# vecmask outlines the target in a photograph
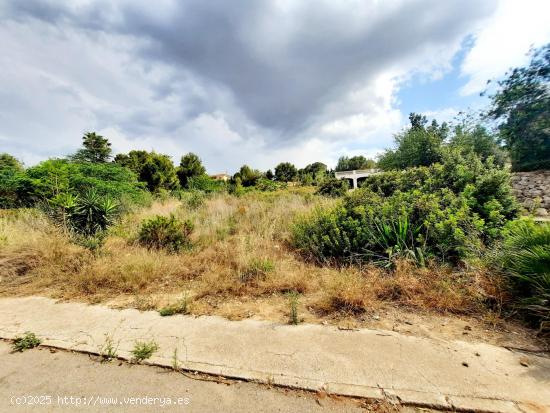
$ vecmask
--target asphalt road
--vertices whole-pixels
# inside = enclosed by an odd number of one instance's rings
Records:
[[[84,354],[61,351],[52,352],[47,348],[38,348],[19,353],[11,353],[11,344],[0,340],[0,412],[133,412],[340,412],[355,412],[364,411],[359,402],[345,399],[335,400],[305,392],[300,392],[237,381],[222,383],[189,378],[180,373],[157,367],[130,364],[117,361],[102,363],[93,357]],[[384,406],[378,406],[377,411],[385,411]],[[370,405],[369,410],[377,407]]]

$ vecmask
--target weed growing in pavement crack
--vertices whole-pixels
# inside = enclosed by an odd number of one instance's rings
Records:
[[[174,370],[178,371],[179,369],[179,364],[177,354],[177,347],[175,347],[173,353],[172,362],[172,366]]]
[[[110,361],[118,356],[117,355],[118,347],[120,342],[116,343],[116,347],[112,336],[106,333],[105,336],[105,340],[99,351],[101,358],[102,356],[102,361]]]
[[[289,323],[293,325],[297,325],[300,322],[298,314],[299,294],[295,291],[288,293],[289,305],[290,306]]]
[[[140,362],[151,357],[158,349],[158,344],[153,340],[148,341],[136,341],[132,353],[134,357],[134,361]]]
[[[12,346],[13,352],[23,352],[24,350],[31,349],[38,346],[42,342],[33,332],[26,331],[23,336],[19,336],[15,338]]]

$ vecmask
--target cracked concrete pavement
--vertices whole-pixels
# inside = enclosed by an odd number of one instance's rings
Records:
[[[132,309],[120,310],[80,303],[57,303],[51,299],[40,297],[0,298],[0,338],[12,339],[26,331],[32,331],[42,339],[44,345],[99,354],[108,335],[118,347],[118,356],[131,360],[131,352],[136,340],[155,340],[160,348],[147,363],[172,367],[175,353],[180,367],[188,370],[316,391],[322,389],[329,393],[367,398],[396,400],[402,403],[436,408],[499,412],[533,412],[550,411],[550,359],[539,355],[525,354],[482,343],[475,344],[458,341],[448,341],[406,336],[391,331],[367,330],[341,331],[334,327],[304,324],[293,326],[254,320],[230,321],[217,317],[201,317],[183,316],[161,317],[155,312],[141,312]]]

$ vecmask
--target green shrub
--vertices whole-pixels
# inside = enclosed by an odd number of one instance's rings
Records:
[[[272,192],[281,189],[286,188],[287,186],[286,182],[280,182],[271,180],[264,178],[259,178],[255,185],[255,188],[261,191],[270,192]]]
[[[217,180],[212,178],[207,175],[203,174],[203,175],[194,176],[187,179],[187,188],[191,190],[200,191],[207,193],[212,193],[219,192],[223,191],[226,187],[225,181]]]
[[[472,212],[478,215],[483,221],[481,235],[484,241],[491,241],[500,237],[500,231],[507,221],[516,217],[519,209],[511,189],[509,172],[495,165],[490,157],[485,163],[474,153],[463,154],[459,149],[445,151],[443,163],[438,163],[425,167],[418,167],[400,171],[392,171],[370,176],[363,182],[362,187],[385,196],[389,196],[398,191],[405,192],[416,190],[426,193],[432,193],[447,188],[457,195],[465,199]]]
[[[273,262],[269,259],[261,259],[255,258],[249,263],[247,267],[242,270],[239,275],[241,282],[246,283],[259,279],[263,278],[270,272],[274,270],[274,266]]]
[[[521,307],[547,325],[550,321],[550,223],[539,223],[526,219],[509,222],[505,229],[503,242],[497,248],[495,263],[505,272],[510,275],[514,291],[514,296],[520,298]]]
[[[348,192],[349,188],[349,183],[346,179],[339,180],[335,178],[327,178],[320,184],[316,192],[316,194],[325,196],[330,197],[339,197],[344,196]]]
[[[178,220],[175,216],[171,215],[169,217],[161,216],[157,216],[151,219],[144,221],[140,230],[138,238],[140,244],[152,249],[165,249],[171,252],[177,252],[185,248],[189,248],[191,244],[190,236],[193,230],[193,224],[189,220],[183,221]]]
[[[190,191],[180,192],[180,198],[182,201],[189,209],[194,210],[198,209],[205,204],[206,196],[204,192],[196,190],[192,190]]]
[[[372,261],[386,265],[390,264],[398,257],[412,258],[422,264],[426,258],[435,257],[448,261],[455,262],[479,252],[482,246],[478,235],[484,223],[470,209],[465,199],[454,194],[448,188],[431,193],[424,193],[419,190],[407,192],[396,192],[386,198],[363,187],[347,197],[337,207],[330,209],[319,209],[297,221],[293,228],[292,241],[294,246],[311,258],[320,262],[333,261],[349,261],[353,262]]]

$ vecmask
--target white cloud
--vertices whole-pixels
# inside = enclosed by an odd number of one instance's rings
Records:
[[[550,0],[501,0],[495,13],[488,19],[474,36],[474,45],[465,58],[461,68],[462,74],[469,77],[467,84],[462,88],[461,93],[467,95],[481,92],[485,88],[487,80],[497,78],[503,75],[509,68],[524,65],[528,60],[526,53],[531,46],[538,47],[550,41]]]
[[[418,0],[319,2],[314,6],[290,1],[254,2],[249,8],[190,0],[184,4],[171,0],[165,0],[152,6],[146,0],[113,2],[85,0],[75,3],[27,0],[0,9],[0,141],[3,149],[30,162],[74,152],[84,131],[97,130],[111,139],[114,150],[151,149],[171,155],[176,163],[181,155],[191,150],[201,156],[210,172],[233,171],[244,163],[266,170],[281,161],[291,161],[300,166],[318,160],[333,166],[339,156],[361,154],[373,156],[392,143],[392,135],[402,127],[405,120],[394,100],[401,82],[417,72],[433,80],[446,71],[461,42],[493,8],[495,2]],[[475,77],[481,69],[465,64],[465,75]],[[483,30],[477,37],[476,47],[483,44]]]

